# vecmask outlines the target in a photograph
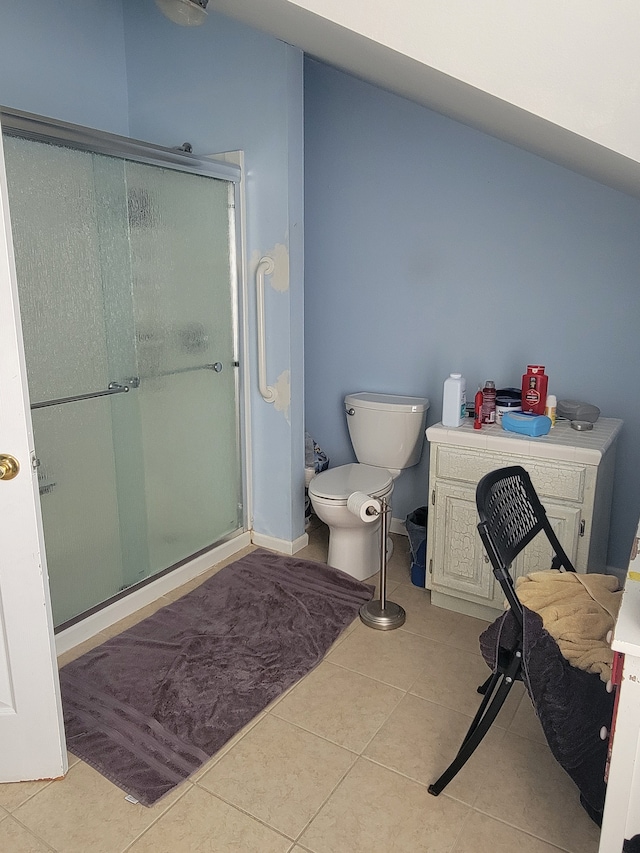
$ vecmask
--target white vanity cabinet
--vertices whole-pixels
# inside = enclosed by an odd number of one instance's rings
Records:
[[[531,438],[504,431],[500,425],[483,426],[482,430],[474,430],[471,418],[456,429],[437,424],[425,430],[430,446],[429,500],[426,563],[426,586],[432,590],[431,599],[435,605],[491,620],[503,611],[503,593],[494,576],[477,531],[478,518],[475,497],[476,484],[487,472],[510,465],[520,465],[527,470],[561,543],[579,571],[605,572],[616,439],[623,421],[601,417],[591,431],[577,432],[566,422],[558,422],[547,437]],[[516,558],[515,575],[550,568],[551,554],[547,542],[539,537]]]

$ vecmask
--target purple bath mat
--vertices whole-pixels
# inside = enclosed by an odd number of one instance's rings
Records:
[[[67,748],[146,806],[150,806],[193,773],[266,706],[317,665],[333,642],[357,615],[361,605],[372,598],[373,588],[332,567],[259,549],[224,568],[188,594],[60,669]]]

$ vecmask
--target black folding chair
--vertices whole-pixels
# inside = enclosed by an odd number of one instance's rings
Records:
[[[456,756],[450,765],[428,789],[434,796],[438,796],[465,764],[483,739],[504,703],[514,682],[521,679],[523,608],[516,594],[514,582],[510,570],[517,555],[539,534],[547,535],[553,554],[551,569],[575,570],[552,528],[527,472],[519,465],[496,470],[484,476],[477,485],[476,501],[479,518],[478,530],[497,579],[520,627],[520,636],[513,649],[499,649],[495,670],[478,690],[484,697]]]

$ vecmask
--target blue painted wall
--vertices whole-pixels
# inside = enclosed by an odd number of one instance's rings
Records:
[[[268,352],[268,384],[273,384],[283,371],[291,371],[291,406],[288,414],[261,400],[255,380],[251,393],[254,506],[254,528],[261,533],[291,542],[304,533],[303,242],[303,60],[301,50],[210,11],[206,24],[196,28],[180,28],[162,16],[152,0],[137,0],[124,4],[125,33],[131,135],[169,146],[191,141],[195,153],[204,154],[244,149],[247,181],[247,255],[249,262],[250,345],[253,373],[256,377],[254,274],[258,259],[279,244],[289,247],[290,285],[288,292],[275,292],[267,276],[266,301]]]
[[[201,28],[182,28],[165,19],[151,0],[58,0],[54,3],[26,4],[0,0],[0,104],[170,146],[189,140],[199,155],[243,148],[246,159],[248,256],[251,277],[258,258],[280,243],[289,250],[290,288],[280,293],[267,286],[269,383],[288,369],[291,375],[291,406],[287,414],[264,402],[255,388],[251,388],[251,411],[255,530],[291,542],[304,533],[303,292],[303,55],[298,49],[211,12]],[[255,320],[254,289],[250,284],[250,356],[255,377]]]
[[[640,362],[640,201],[634,199],[309,59],[305,61],[305,367],[307,428],[337,465],[354,459],[342,410],[342,395],[359,389],[430,397],[429,425],[440,420],[443,382],[451,370],[462,370],[472,395],[480,382],[492,377],[498,386],[518,385],[528,362],[546,364],[550,394],[597,403],[604,415],[625,420],[618,451],[609,554],[609,565],[625,567],[640,512],[640,435],[638,366]],[[394,516],[400,518],[427,501],[428,453],[419,465],[399,477],[394,498]]]
[[[128,100],[123,31],[122,0],[61,0],[40,3],[0,0],[0,105],[34,113],[123,135],[128,135]]]

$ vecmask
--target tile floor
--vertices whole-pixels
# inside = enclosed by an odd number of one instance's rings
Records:
[[[599,831],[579,806],[577,789],[551,756],[528,699],[518,684],[484,743],[466,767],[437,799],[428,794],[427,786],[450,761],[477,706],[476,687],[488,673],[478,650],[478,636],[485,623],[431,606],[428,593],[411,585],[407,537],[395,536],[395,552],[389,564],[389,597],[407,609],[407,621],[402,628],[385,633],[369,629],[356,620],[335,644],[321,664],[237,736],[194,777],[150,809],[124,801],[124,793],[83,762],[70,755],[70,770],[63,781],[0,785],[0,850],[6,853],[222,853],[370,853],[377,850],[444,853],[551,853],[559,850],[581,853],[597,852]],[[326,529],[318,521],[311,528],[311,544],[299,556],[326,560]],[[131,619],[108,632],[123,630]],[[194,582],[172,596],[187,592]]]

